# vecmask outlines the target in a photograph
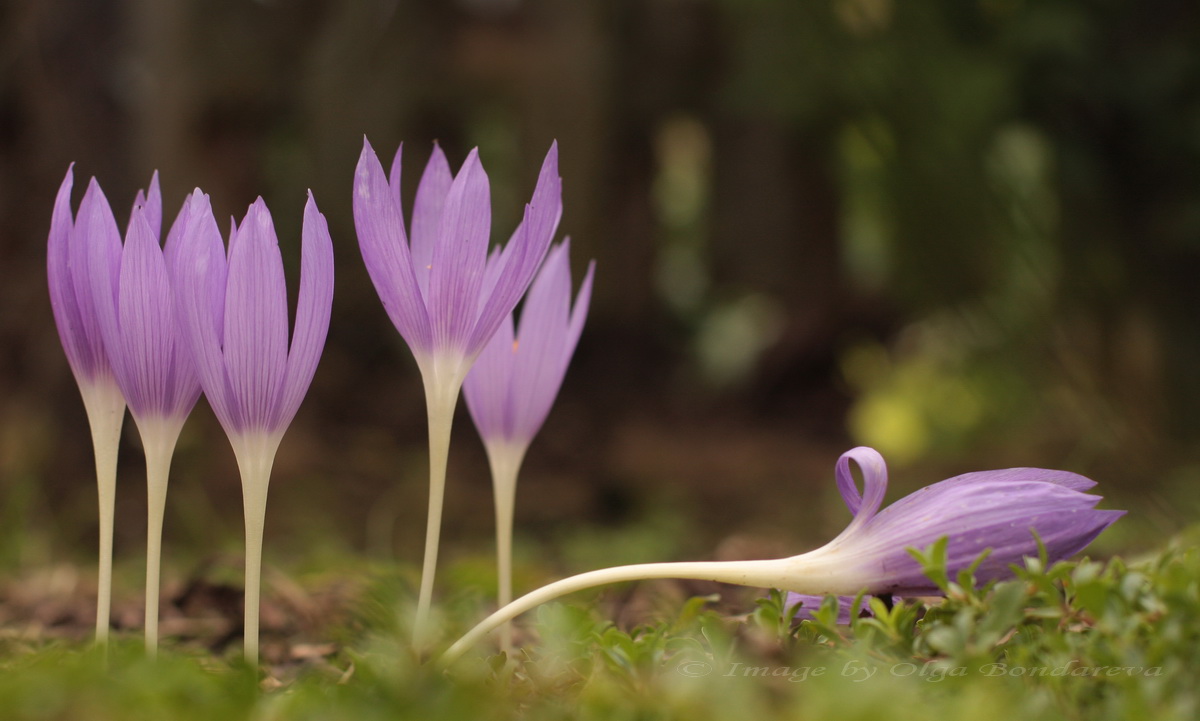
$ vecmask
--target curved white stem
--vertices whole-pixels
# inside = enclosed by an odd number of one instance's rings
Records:
[[[496,611],[448,648],[439,661],[447,667],[491,631],[517,616],[546,602],[573,592],[612,583],[641,580],[670,578],[704,580],[759,587],[779,587],[787,572],[790,559],[760,561],[688,562],[638,564],[591,571],[566,578],[539,588]]]
[[[103,644],[108,641],[111,611],[112,564],[113,552],[113,527],[117,462],[120,435],[126,406],[124,398],[112,378],[89,383],[81,383],[79,387],[90,426],[95,462],[99,512],[99,536],[97,610],[95,629],[96,642]]]

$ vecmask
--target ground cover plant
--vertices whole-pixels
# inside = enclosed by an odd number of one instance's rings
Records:
[[[165,644],[156,662],[147,658],[135,635],[115,639],[106,651],[75,640],[10,635],[4,639],[0,700],[6,719],[87,719],[558,718],[727,718],[751,713],[766,717],[871,719],[904,707],[957,718],[1192,719],[1200,699],[1195,682],[1200,649],[1200,553],[1183,537],[1139,560],[1069,561],[1047,567],[1036,556],[1011,580],[977,585],[968,571],[948,578],[937,547],[923,557],[924,568],[946,594],[941,600],[908,599],[889,606],[877,597],[856,600],[871,611],[841,625],[834,599],[825,602],[810,619],[795,624],[784,594],[770,591],[738,613],[714,594],[680,599],[681,589],[665,581],[578,595],[545,607],[518,625],[519,648],[509,657],[487,647],[465,658],[450,673],[417,659],[411,652],[411,616],[396,609],[411,605],[414,589],[391,567],[347,560],[342,580],[353,579],[355,588],[329,620],[323,644],[267,633],[263,669],[246,666],[233,646],[214,654],[212,636]],[[468,583],[449,589],[443,614],[449,635],[470,625],[486,607],[487,588]],[[616,607],[631,600],[630,592],[653,608],[631,625],[616,626],[610,619]],[[280,605],[282,593],[267,591],[268,607]]]

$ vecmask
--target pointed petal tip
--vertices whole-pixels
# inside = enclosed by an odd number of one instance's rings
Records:
[[[356,189],[360,183],[358,181],[367,171],[370,162],[373,161],[377,164],[379,163],[378,156],[376,152],[365,135],[363,137],[363,145],[356,167]]]
[[[56,204],[69,200],[70,191],[73,187],[73,171],[75,163],[71,162],[61,182],[56,200]]]
[[[75,163],[76,162],[72,161],[68,164],[68,167],[64,175],[62,183],[59,185],[73,185],[73,179]]]
[[[269,209],[262,196],[260,194],[248,208],[243,224],[244,225],[252,218],[261,223],[267,223],[271,222],[271,217]]]
[[[553,140],[546,154],[543,165],[549,168],[553,168],[557,176],[557,170],[559,154],[559,150],[557,140]]]

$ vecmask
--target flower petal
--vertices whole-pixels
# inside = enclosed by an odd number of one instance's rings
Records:
[[[288,357],[288,312],[286,288],[282,260],[270,213],[260,197],[250,207],[231,245],[226,292],[223,348],[228,381],[235,407],[234,426],[239,431],[273,430],[272,421],[281,393]]]
[[[128,375],[124,340],[120,331],[119,303],[120,267],[123,262],[124,248],[119,251],[117,272],[110,273],[107,248],[101,243],[88,243],[81,248],[87,253],[86,264],[80,268],[89,276],[86,285],[95,323],[104,348],[104,352],[116,381],[129,406],[139,411],[143,409],[136,399],[130,404],[130,392],[126,391]],[[136,218],[141,226],[145,222],[141,220],[142,206],[135,204],[130,220],[131,229]]]
[[[881,505],[887,489],[887,470],[885,461],[879,453],[872,448],[860,446],[844,453],[837,462],[835,472],[837,487],[850,511],[854,516],[851,522],[835,541],[847,537],[868,522],[876,513]],[[849,465],[851,459],[858,465],[863,475],[864,491],[860,495]]]
[[[411,241],[411,251],[414,271],[424,297],[429,298],[429,284],[435,248],[441,236],[441,224],[446,199],[453,181],[451,169],[441,148],[435,143],[431,156],[425,168],[417,190],[413,211]],[[394,178],[392,183],[399,193],[398,181]]]
[[[952,577],[990,548],[990,554],[975,572],[981,582],[1010,575],[1009,566],[1038,553],[1037,539],[1041,539],[1053,563],[1079,551],[1125,512],[1094,510],[1100,498],[1052,482],[1014,479],[1003,471],[977,473],[967,483],[956,477],[917,492],[877,513],[843,549],[859,559],[874,559],[884,588],[906,594],[932,592],[937,589],[905,550],[910,547],[924,549],[943,536],[948,538],[947,569]]]
[[[569,361],[573,355],[581,335],[589,310],[595,270],[595,260],[589,262],[587,271],[576,296],[571,313],[570,325],[568,330],[567,341],[564,351]]]
[[[71,238],[74,224],[70,206],[70,197],[73,184],[73,163],[69,168],[58,190],[52,214],[47,249],[47,277],[52,309],[60,339],[73,373],[80,382],[91,379],[99,370],[93,357],[86,352],[86,337],[75,294],[69,259]],[[105,358],[102,368],[107,373],[108,364]]]
[[[222,350],[222,329],[224,325],[227,270],[226,252],[207,196],[197,188],[186,202],[186,225],[179,237],[178,248],[168,269],[172,279],[177,320],[184,347],[188,352],[209,403],[227,433],[234,432],[234,413]]]
[[[496,333],[480,354],[465,380],[463,386],[463,393],[470,414],[478,432],[485,442],[497,439],[511,440],[513,376],[515,361],[515,338],[513,321],[511,315],[503,320]]]
[[[434,248],[428,298],[433,343],[436,348],[463,352],[468,337],[476,321],[479,297],[488,250],[491,216],[488,178],[478,158],[478,150],[474,148],[468,156],[445,198],[437,242]]]
[[[302,238],[301,274],[294,331],[288,357],[283,393],[274,425],[275,430],[289,426],[310,385],[325,344],[329,326],[334,286],[334,266],[333,247],[325,218],[319,211],[310,190],[304,212]]]
[[[179,249],[182,243],[182,237],[187,228],[192,208],[191,195],[184,202],[169,230],[163,248],[163,254],[167,270],[173,281],[173,275],[177,266]]]
[[[79,342],[76,347],[83,367],[92,369],[92,374],[110,371],[110,359],[106,351],[92,288],[93,284],[103,283],[103,287],[115,290],[115,280],[119,272],[122,245],[119,232],[109,204],[97,182],[92,179],[81,203],[69,241],[68,262],[80,324],[76,338]]]
[[[161,237],[162,214],[162,199],[158,172],[154,171],[146,194],[139,190],[134,202],[135,209],[139,206],[143,207],[146,220],[155,238]],[[130,217],[130,227],[132,227],[132,211]]]
[[[175,318],[171,285],[162,251],[143,208],[135,208],[131,217],[130,228],[123,251],[118,296],[119,336],[123,358],[122,373],[118,378],[131,410],[139,420],[148,417],[186,417],[198,397],[200,387],[190,358],[182,350]]]
[[[933,485],[929,488],[935,488],[945,484],[978,482],[984,480],[1007,482],[1033,481],[1050,483],[1081,492],[1089,490],[1096,485],[1095,481],[1082,475],[1066,471],[1036,468],[1012,468],[1009,469],[972,472],[960,475]]]
[[[561,179],[558,175],[558,144],[553,143],[545,159],[530,203],[526,206],[523,221],[505,248],[496,280],[489,294],[481,299],[482,304],[476,323],[467,340],[465,350],[468,357],[478,352],[488,341],[503,317],[509,314],[525,291],[543,260],[552,240],[562,214]]]
[[[570,357],[563,352],[567,341],[571,295],[570,270],[567,245],[552,248],[542,269],[534,280],[523,304],[518,332],[518,345],[513,349],[516,356],[512,382],[512,396],[514,404],[514,438],[529,441],[535,436],[547,417],[560,388]]]
[[[428,311],[414,274],[398,196],[389,185],[376,155],[364,137],[364,146],[356,171],[353,209],[356,229],[361,252],[370,277],[390,318],[415,355],[428,356],[433,349]]]

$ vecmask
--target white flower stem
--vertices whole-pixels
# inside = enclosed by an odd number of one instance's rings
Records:
[[[259,659],[259,626],[260,610],[261,566],[267,495],[271,472],[276,452],[281,438],[281,434],[259,431],[251,431],[231,438],[240,471],[243,491],[246,554],[245,563],[244,654],[247,663],[256,667]]]
[[[144,449],[147,471],[147,537],[145,615],[145,646],[147,654],[152,658],[157,657],[161,561],[162,531],[171,461],[182,424],[181,420],[169,419],[153,419],[138,423]]]
[[[486,635],[504,623],[541,604],[572,592],[613,583],[651,579],[673,578],[705,580],[760,587],[779,587],[788,570],[788,564],[795,559],[761,561],[689,562],[637,564],[585,572],[544,586],[499,609],[450,646],[439,661],[447,667]]]
[[[90,383],[81,383],[80,388],[91,432],[95,463],[99,512],[99,540],[97,606],[95,633],[97,643],[104,644],[108,641],[111,611],[112,564],[116,474],[119,443],[125,408],[124,398],[112,379],[104,379]]]
[[[429,632],[429,618],[438,553],[448,458],[453,419],[462,380],[439,382],[436,378],[425,383],[429,439],[430,487],[425,547],[417,609],[413,632],[414,646],[418,649],[423,648]]]
[[[487,451],[493,484],[495,501],[496,537],[498,580],[498,605],[503,608],[512,601],[513,594],[512,577],[512,540],[516,485],[527,445],[500,442],[487,444]],[[501,629],[500,636],[501,649],[507,652],[511,651],[513,642],[511,621],[506,621]]]

